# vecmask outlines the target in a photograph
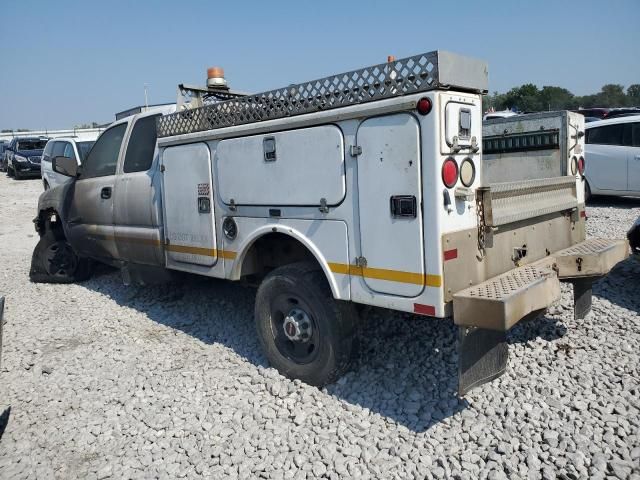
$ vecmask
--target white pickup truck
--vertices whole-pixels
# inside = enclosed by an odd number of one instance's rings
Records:
[[[538,314],[560,298],[559,281],[574,282],[577,317],[587,315],[591,302],[591,283],[629,255],[626,240],[586,239],[583,171],[584,117],[566,112],[539,118],[515,117],[482,126],[482,95],[487,89],[487,68],[484,62],[437,50],[259,94],[241,95],[228,90],[224,78],[210,78],[208,89],[182,87],[178,109],[139,114],[114,123],[99,138],[80,168],[66,157],[55,157],[52,168],[74,180],[41,195],[35,224],[41,238],[33,254],[31,277],[33,281],[72,282],[88,277],[92,260],[121,267],[125,281],[146,283],[167,279],[174,270],[230,280],[251,279],[259,283],[255,308],[257,332],[268,360],[284,374],[318,386],[334,381],[350,366],[358,335],[368,334],[353,305],[371,305],[445,319],[452,318],[459,327],[460,394],[501,374],[507,365],[506,331],[522,319]]]

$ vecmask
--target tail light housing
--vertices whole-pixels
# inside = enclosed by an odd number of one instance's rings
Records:
[[[442,180],[444,184],[447,188],[453,188],[457,181],[459,173],[458,165],[454,158],[450,157],[444,161],[442,168]]]
[[[416,110],[417,110],[419,114],[424,115],[422,116],[429,114],[432,109],[432,103],[430,99],[426,97],[421,97],[423,98],[419,99],[416,105]]]
[[[581,175],[584,175],[585,169],[585,160],[583,156],[580,156],[578,160],[578,170]]]
[[[460,179],[462,183],[465,187],[470,187],[473,183],[475,179],[476,173],[475,166],[473,162],[470,158],[466,158],[462,163],[460,167]]]
[[[574,177],[578,172],[578,160],[576,156],[574,156],[571,158],[571,162],[570,166],[571,170],[571,173]]]

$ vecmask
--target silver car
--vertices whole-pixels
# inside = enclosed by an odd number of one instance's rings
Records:
[[[586,163],[585,174],[587,181],[587,195],[602,195],[635,196],[640,197],[640,115],[635,115],[594,122],[586,124],[585,159]]]
[[[62,137],[49,140],[44,150],[41,165],[41,171],[44,189],[48,189],[69,181],[71,179],[52,170],[52,162],[55,157],[67,157],[76,160],[77,164],[81,165],[95,142],[97,135],[81,139],[74,137]]]

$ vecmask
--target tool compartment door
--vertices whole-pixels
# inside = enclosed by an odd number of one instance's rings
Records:
[[[358,187],[361,254],[366,260],[366,265],[362,269],[362,275],[367,286],[376,292],[414,298],[422,292],[425,282],[422,218],[420,131],[418,121],[411,114],[395,114],[367,119],[360,126],[357,133],[357,143],[363,151],[358,157]]]
[[[165,228],[167,264],[177,262],[209,266],[213,266],[217,260],[216,239],[214,221],[213,193],[211,187],[211,159],[209,147],[205,142],[168,147],[162,152],[163,180],[163,199]]]

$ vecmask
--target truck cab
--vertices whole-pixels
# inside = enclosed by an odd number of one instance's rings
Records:
[[[60,225],[68,242],[81,257],[90,258],[119,267],[130,260],[143,264],[150,263],[156,265],[162,263],[160,248],[162,227],[160,209],[158,177],[158,152],[156,144],[156,120],[159,116],[176,111],[174,106],[164,106],[122,119],[113,123],[100,135],[80,166],[74,167],[75,159],[59,156],[51,159],[53,171],[72,177],[72,181],[46,191],[40,198],[40,212],[56,212],[58,218],[65,220]],[[60,170],[61,164],[73,170],[69,171]]]

